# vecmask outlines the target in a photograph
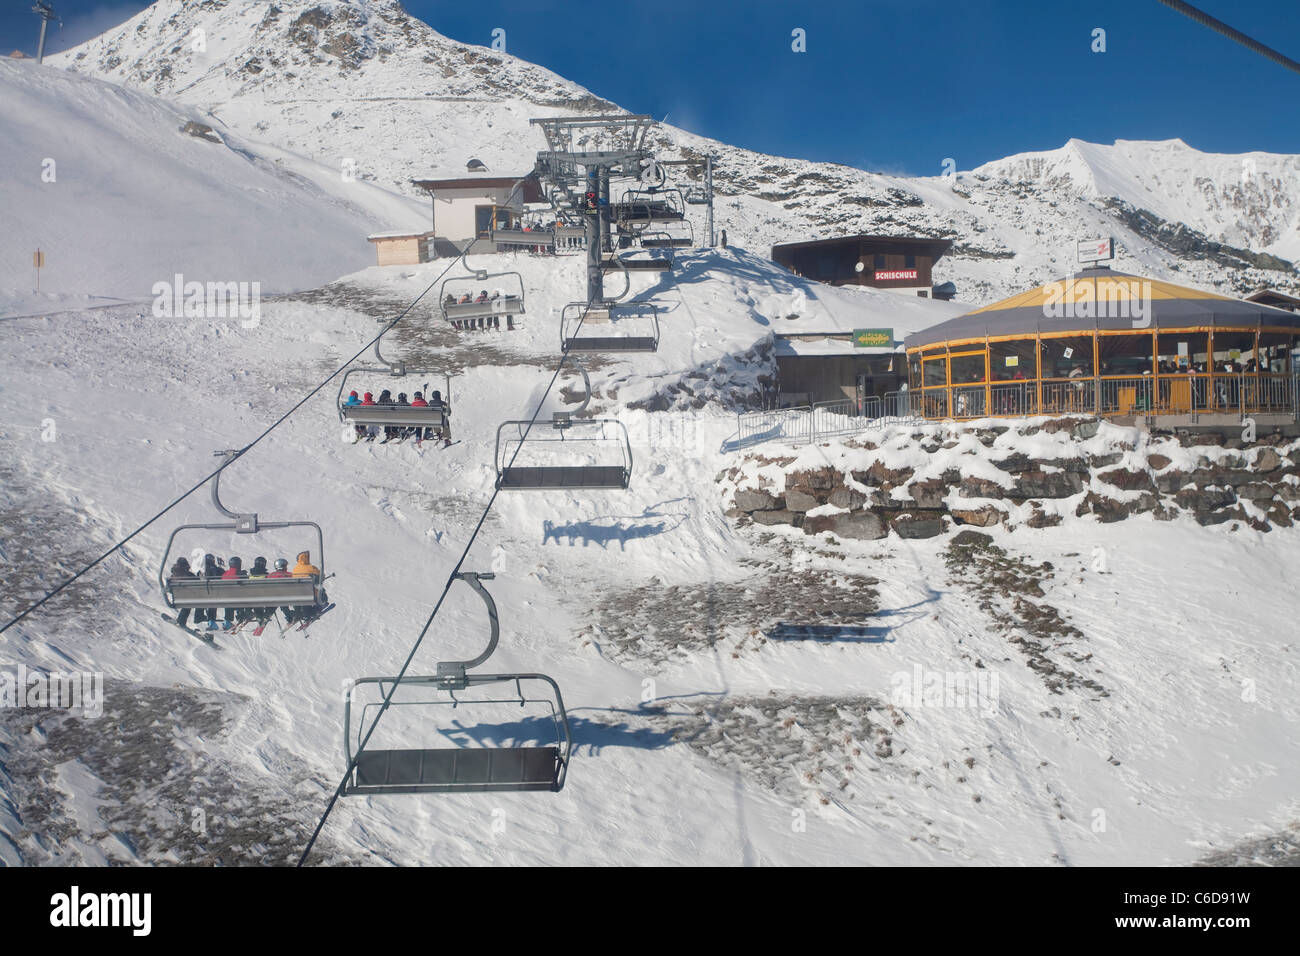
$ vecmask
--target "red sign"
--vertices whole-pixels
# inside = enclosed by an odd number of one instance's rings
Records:
[[[910,270],[891,270],[887,271],[877,270],[875,273],[875,281],[918,279],[918,271],[914,269]]]

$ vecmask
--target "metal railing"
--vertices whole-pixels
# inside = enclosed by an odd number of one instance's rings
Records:
[[[736,449],[768,441],[783,441],[793,444],[808,443],[905,422],[920,421],[920,416],[913,411],[910,394],[906,392],[892,392],[882,396],[870,396],[861,400],[845,399],[779,409],[748,412],[738,415],[738,438],[729,446]]]
[[[1300,423],[1300,371],[1289,373],[1199,373],[1150,375],[1129,377],[1084,377],[930,387],[903,394],[903,401],[910,403],[909,415],[925,419],[999,417],[1015,417],[1039,414],[1165,415],[1289,413]]]
[[[811,440],[811,406],[805,405],[788,408],[763,410],[738,414],[738,436],[735,445],[743,447],[767,441],[779,440],[794,443],[803,443]]]

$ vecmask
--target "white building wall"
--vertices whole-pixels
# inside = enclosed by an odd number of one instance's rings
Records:
[[[476,237],[476,224],[475,213],[476,207],[486,205],[504,205],[513,190],[509,187],[490,188],[478,187],[435,190],[433,202],[433,227],[437,237],[457,241],[466,241]],[[522,203],[517,192],[510,207],[522,209]]]

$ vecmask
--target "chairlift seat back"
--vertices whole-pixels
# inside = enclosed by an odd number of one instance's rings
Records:
[[[319,587],[312,577],[289,577],[285,578],[203,579],[178,578],[167,579],[166,586],[173,608],[228,608],[295,606],[319,604]]]
[[[628,488],[630,476],[629,471],[622,465],[597,466],[549,466],[507,467],[502,469],[498,482],[498,488],[513,490],[579,490],[594,489],[611,490],[615,489],[624,490]]]
[[[365,750],[357,755],[355,776],[348,789],[350,794],[484,792],[501,791],[556,791],[561,764],[559,748],[553,746],[459,749],[453,748],[386,750]]]
[[[443,305],[443,309],[447,319],[452,320],[500,315],[512,315],[522,313],[523,309],[522,299],[517,296],[506,296],[482,302],[469,302]]]
[[[344,406],[342,412],[345,419],[355,425],[368,426],[427,427],[442,427],[447,423],[444,406],[431,404],[427,407],[417,406],[358,405]]]

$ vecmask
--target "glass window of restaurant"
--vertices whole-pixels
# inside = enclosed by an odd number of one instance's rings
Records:
[[[987,354],[983,349],[979,351],[954,354],[950,357],[951,367],[951,380],[953,385],[972,383],[981,383],[985,381],[986,375],[986,358]]]
[[[1041,358],[1041,372],[1044,379],[1079,377],[1092,377],[1094,373],[1093,366],[1093,335],[1074,335],[1042,339]]]
[[[923,363],[923,382],[926,387],[947,385],[947,376],[946,353],[942,351],[923,353],[922,357]]]
[[[1213,335],[1214,371],[1218,374],[1230,374],[1256,370],[1255,357],[1255,330],[1231,330],[1215,329]]]
[[[1159,334],[1157,338],[1157,359],[1158,369],[1161,374],[1173,374],[1193,372],[1204,372],[1206,368],[1208,341],[1208,335],[1204,332],[1176,331],[1166,331]]]
[[[1031,339],[990,342],[990,377],[994,381],[1031,380],[1037,378],[1037,370],[1035,360],[1035,340]]]
[[[1259,358],[1261,370],[1274,374],[1291,373],[1293,366],[1292,350],[1296,339],[1290,332],[1261,330],[1259,334]]]
[[[1101,376],[1106,377],[1139,377],[1153,373],[1153,336],[1150,332],[1138,334],[1131,333],[1098,335],[1098,350]]]

